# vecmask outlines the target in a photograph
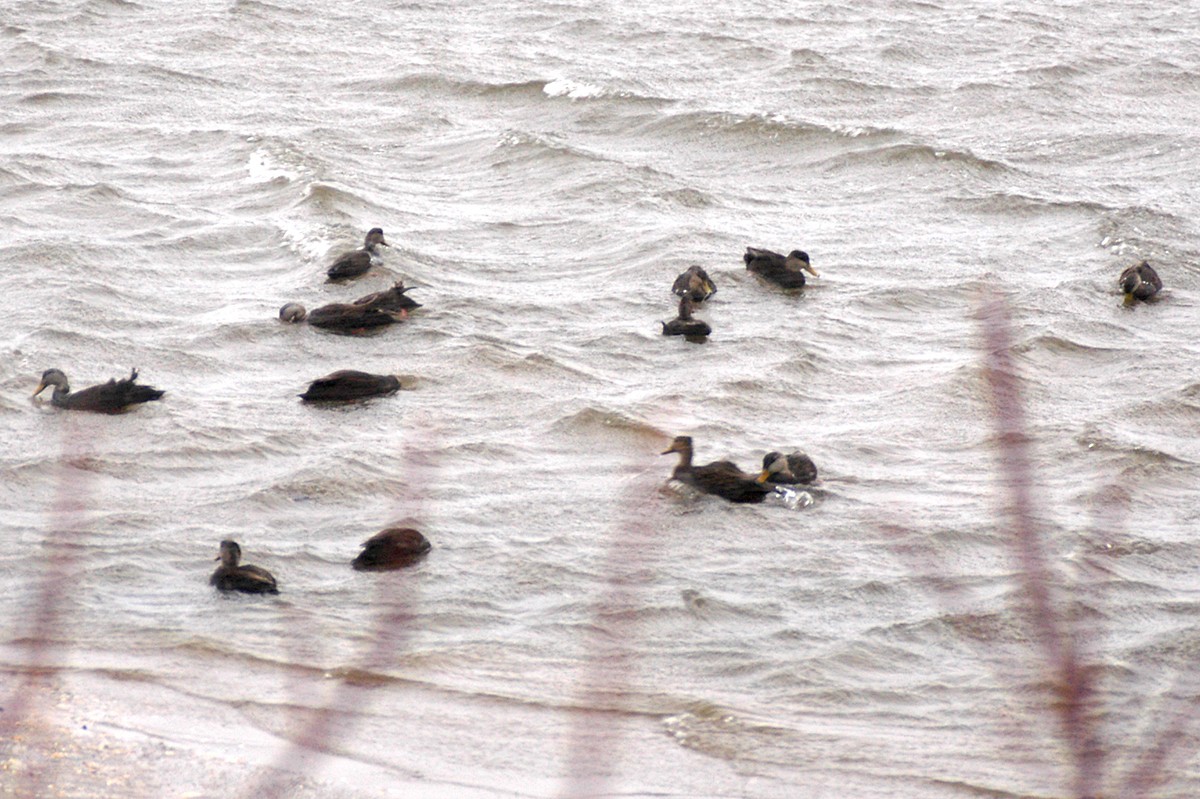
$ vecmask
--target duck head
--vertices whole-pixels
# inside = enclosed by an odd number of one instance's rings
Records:
[[[65,374],[60,369],[53,368],[44,371],[38,386],[32,396],[36,397],[46,388],[50,386],[55,386],[55,393],[68,393],[70,390],[68,380]]]
[[[767,482],[776,476],[781,476],[785,478],[794,478],[790,470],[787,457],[776,451],[765,454],[762,463],[762,470],[756,480],[761,483]]]
[[[795,268],[799,268],[807,271],[815,277],[820,277],[819,272],[811,265],[809,256],[806,252],[799,250],[794,250],[788,254],[786,261],[789,267]]]
[[[382,229],[377,227],[369,230],[365,238],[364,249],[372,252],[377,245],[390,246],[384,239],[384,233]]]
[[[281,307],[279,313],[279,318],[283,321],[291,323],[297,323],[302,321],[307,317],[307,312],[305,308],[301,303],[289,302]]]
[[[659,454],[669,454],[675,452],[691,452],[693,445],[693,439],[689,436],[678,436],[673,439],[671,446]]]
[[[220,551],[216,560],[220,560],[223,566],[230,568],[236,568],[240,560],[241,552],[240,547],[235,541],[226,539],[220,542]]]

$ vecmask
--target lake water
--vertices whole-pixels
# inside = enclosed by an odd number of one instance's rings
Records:
[[[1173,728],[1171,710],[1194,702],[1200,614],[1200,356],[1195,334],[1200,280],[1200,20],[1192,3],[902,1],[765,3],[421,2],[14,0],[0,9],[0,434],[3,438],[0,664],[5,795],[427,797],[979,797],[1072,795],[1069,762],[1015,547],[991,374],[1018,375],[1029,435],[1033,512],[1060,599],[1067,596],[1102,710],[1101,777],[1110,795],[1140,795],[1123,781],[1164,729],[1175,743],[1154,796],[1197,795],[1196,728]],[[733,505],[667,484],[675,456],[659,456],[675,435],[693,435],[699,462],[731,458],[750,471],[768,450],[806,449],[822,474],[803,502]],[[375,336],[340,336],[275,318],[283,302],[346,302],[403,279],[424,308]],[[118,416],[68,413],[28,398],[45,368],[63,368],[76,390],[137,369],[165,398]],[[406,375],[407,391],[349,407],[309,407],[295,397],[314,378],[343,367]],[[434,548],[416,567],[378,575],[348,568],[362,540],[396,521],[419,526]],[[696,313],[714,328],[704,345],[659,334],[676,309],[670,282],[691,263],[705,265],[719,289]],[[206,583],[224,537],[280,580],[279,597],[220,596]],[[745,246],[807,250],[822,277],[786,293],[744,270]],[[384,265],[350,284],[326,284],[324,269],[375,225],[387,231]],[[1159,302],[1124,306],[1116,275],[1144,258],[1167,284]]]

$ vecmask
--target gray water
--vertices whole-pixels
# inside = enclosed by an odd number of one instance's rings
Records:
[[[1192,3],[801,2],[661,3],[321,3],[36,0],[0,7],[0,418],[3,520],[0,664],[6,696],[28,687],[23,664],[52,663],[51,691],[23,712],[57,726],[40,741],[101,735],[132,753],[111,769],[135,780],[121,789],[82,779],[77,796],[244,795],[282,769],[322,796],[550,796],[592,790],[630,796],[1069,796],[1070,780],[1041,652],[1025,615],[1003,492],[981,309],[1001,297],[1011,319],[1009,356],[1023,388],[1037,517],[1058,588],[1074,599],[1105,714],[1104,761],[1113,786],[1186,696],[1200,643],[1196,489],[1200,463],[1200,379],[1195,338],[1200,188],[1200,20]],[[822,471],[811,502],[734,506],[667,483],[675,459],[658,455],[676,434],[694,436],[700,463],[729,457],[750,470],[768,449],[806,449]],[[408,322],[368,337],[339,336],[275,319],[284,301],[345,302],[400,279],[424,305]],[[43,369],[61,367],[79,389],[136,368],[166,398],[119,416],[68,413],[28,399]],[[347,407],[307,407],[296,398],[310,380],[341,367],[407,375],[412,390]],[[419,526],[434,544],[429,558],[403,572],[364,575],[348,569],[362,539],[399,520]],[[706,345],[660,336],[675,274],[702,263],[720,288],[698,313],[715,329]],[[220,539],[230,537],[280,580],[280,597],[219,597],[206,583]],[[745,246],[807,250],[822,277],[787,293],[744,271]],[[348,285],[325,284],[324,267],[376,225],[388,233],[383,267]],[[1156,796],[1194,796],[1200,788],[1196,729],[1185,727]],[[1147,258],[1167,283],[1160,302],[1123,306],[1115,276]]]

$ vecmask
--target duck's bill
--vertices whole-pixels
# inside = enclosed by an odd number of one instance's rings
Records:
[[[36,398],[48,385],[48,383],[41,381],[36,389],[31,396]]]
[[[770,476],[770,471],[765,469],[757,476],[756,481],[758,483],[766,483]]]
[[[809,264],[805,264],[802,268],[809,272],[815,277],[820,277],[818,270]]]

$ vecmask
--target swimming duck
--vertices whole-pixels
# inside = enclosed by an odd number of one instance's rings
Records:
[[[660,454],[679,453],[680,458],[672,473],[672,478],[688,484],[705,493],[713,494],[735,503],[759,503],[776,490],[769,484],[757,481],[753,476],[743,472],[731,461],[718,461],[699,466],[692,466],[693,448],[692,438],[688,436],[677,436],[671,446]]]
[[[66,375],[61,370],[52,368],[44,371],[39,384],[32,396],[37,397],[47,386],[55,386],[51,400],[52,405],[66,409],[115,413],[125,410],[128,406],[160,399],[166,393],[149,386],[135,384],[138,374],[137,368],[131,370],[130,377],[122,380],[111,379],[106,383],[94,386],[72,393]]]
[[[431,543],[418,531],[411,528],[388,528],[376,534],[363,543],[364,550],[353,560],[352,565],[355,570],[383,570],[399,568],[412,563],[431,550]]]
[[[1126,303],[1136,300],[1146,300],[1154,296],[1162,287],[1162,282],[1156,272],[1145,260],[1139,264],[1125,269],[1120,275],[1119,284],[1124,294]]]
[[[799,288],[804,286],[806,281],[803,271],[808,271],[815,277],[819,277],[817,270],[811,266],[808,254],[800,250],[794,250],[786,256],[769,250],[748,247],[743,257],[747,269],[785,288]]]
[[[366,295],[354,301],[352,305],[368,307],[379,310],[387,310],[396,311],[416,309],[423,306],[405,294],[412,288],[405,286],[403,280],[397,280],[391,288]]]
[[[663,335],[682,335],[690,339],[701,339],[711,334],[711,328],[706,322],[692,318],[693,302],[689,294],[684,293],[679,302],[677,318],[667,322],[661,322]]]
[[[378,257],[377,245],[390,246],[384,239],[384,234],[381,228],[372,228],[366,235],[363,247],[343,254],[328,268],[327,273],[329,281],[336,281],[359,276],[367,272],[375,262]]]
[[[304,394],[299,395],[303,401],[339,401],[352,400],[391,394],[401,389],[401,382],[398,377],[391,375],[377,375],[354,370],[339,370],[312,382]]]
[[[306,321],[312,326],[343,331],[351,331],[387,325],[406,320],[410,309],[422,306],[404,294],[409,290],[400,280],[390,289],[367,295],[351,303],[336,303],[322,306],[309,313],[302,304],[293,302],[285,304],[279,311],[280,319],[286,322],[295,323]]]
[[[689,296],[693,302],[700,303],[716,292],[716,286],[703,268],[698,265],[692,265],[675,279],[672,288],[673,293],[680,296]]]
[[[222,591],[238,591],[246,593],[279,593],[275,578],[266,570],[254,565],[239,565],[241,554],[240,546],[234,540],[223,540],[220,544],[220,552],[217,560],[221,560],[221,565],[215,570],[210,579],[210,584]]]
[[[766,453],[763,459],[763,469],[758,478],[759,482],[765,483],[788,484],[810,484],[817,478],[817,468],[811,458],[806,454],[800,451],[796,451],[786,456],[777,451]]]

